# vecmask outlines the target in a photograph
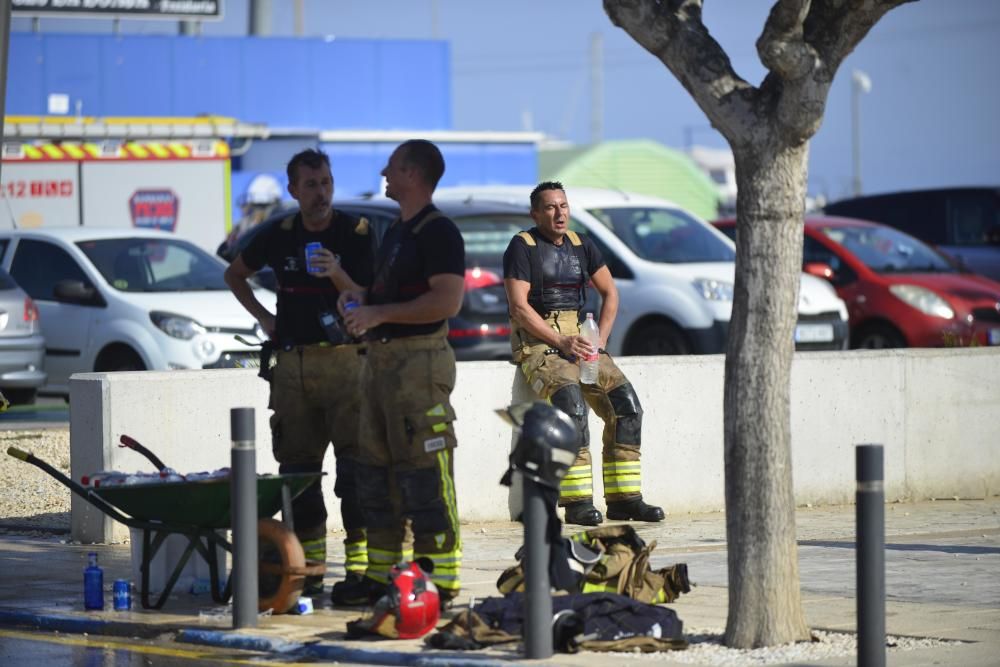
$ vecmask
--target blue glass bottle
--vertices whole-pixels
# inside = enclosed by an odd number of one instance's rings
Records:
[[[97,564],[97,552],[91,552],[88,554],[89,560],[89,564],[84,573],[84,606],[86,610],[104,610],[103,582],[103,571]]]

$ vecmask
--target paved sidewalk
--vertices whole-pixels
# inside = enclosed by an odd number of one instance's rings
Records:
[[[0,625],[20,625],[63,631],[150,637],[173,632],[179,641],[278,651],[309,645],[313,656],[326,660],[380,664],[433,664],[439,661],[506,661],[520,657],[515,647],[478,652],[452,653],[425,650],[421,641],[345,641],[345,623],[358,617],[359,611],[332,609],[327,598],[315,599],[316,612],[310,615],[262,618],[258,628],[233,632],[230,617],[206,595],[173,595],[162,611],[113,612],[98,612],[82,611],[82,574],[88,551],[98,551],[107,582],[131,576],[130,545],[66,545],[65,537],[0,534]],[[887,633],[895,635],[959,640],[963,643],[889,653],[889,665],[998,665],[1000,652],[1000,497],[975,501],[950,500],[886,506]],[[855,631],[854,507],[849,507],[803,508],[797,512],[801,585],[807,621],[815,630]],[[655,568],[682,561],[687,563],[696,588],[673,605],[689,634],[721,633],[727,615],[725,529],[723,513],[669,516],[662,525],[635,524],[644,539],[658,543],[651,565]],[[453,614],[466,608],[470,599],[496,595],[495,580],[521,542],[522,526],[510,523],[463,524],[464,557],[463,594]],[[581,665],[606,664],[610,656],[593,654],[555,655],[548,664]],[[332,534],[328,585],[342,576],[341,535]],[[691,664],[694,652],[636,656],[636,660],[661,664]],[[795,664],[854,665],[854,657],[846,656]]]

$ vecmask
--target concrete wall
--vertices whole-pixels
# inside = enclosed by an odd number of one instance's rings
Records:
[[[983,497],[1000,492],[1000,349],[947,349],[814,353],[797,353],[792,370],[792,447],[796,501],[800,504],[850,503],[854,498],[854,445],[877,442],[885,446],[887,500],[941,497]],[[77,374],[71,381],[71,466],[74,479],[98,469],[153,470],[142,456],[116,446],[121,433],[133,436],[181,473],[228,466],[230,453],[229,410],[233,407],[256,407],[259,472],[277,472],[270,452],[266,385],[250,370]],[[643,488],[645,497],[671,513],[724,509],[722,402],[724,362],[722,355],[619,359],[619,363],[634,385],[645,410],[643,437]],[[506,520],[518,502],[498,481],[507,464],[512,432],[492,411],[529,396],[514,367],[504,362],[460,362],[453,400],[457,415],[456,483],[462,520]],[[127,531],[74,495],[72,510],[72,538],[87,542],[118,541]],[[330,479],[325,480],[332,527],[339,527],[339,517]],[[595,498],[602,507],[600,474],[595,477]],[[603,428],[592,415],[591,430],[595,440]],[[333,474],[332,455],[328,455],[325,469]]]

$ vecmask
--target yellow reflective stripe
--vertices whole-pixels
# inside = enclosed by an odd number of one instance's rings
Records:
[[[617,484],[605,484],[605,491],[607,494],[641,492],[641,484],[637,483],[631,484],[619,483]]]
[[[63,150],[71,157],[75,159],[81,159],[86,157],[86,153],[82,150],[80,146],[73,144],[64,143],[62,146]]]
[[[27,158],[32,159],[40,159],[44,157],[43,152],[34,146],[28,145],[24,145],[23,148],[24,154]]]
[[[85,152],[91,157],[100,157],[101,153],[101,150],[99,146],[93,143],[85,143],[82,147]]]
[[[125,146],[126,150],[132,155],[139,158],[145,158],[149,157],[149,152],[143,145],[130,143]]]
[[[191,152],[189,147],[181,143],[173,142],[167,145],[168,149],[176,156],[185,158],[190,156]]]
[[[62,159],[64,155],[61,149],[54,145],[50,144],[46,144],[41,146],[41,150],[50,158],[57,159]]]
[[[448,427],[448,423],[437,423],[432,426],[432,432],[439,433],[445,431]]]
[[[425,413],[428,416],[444,416],[447,414],[442,403],[437,404]]]
[[[171,157],[171,153],[164,145],[157,143],[147,144],[146,146],[152,154],[159,158],[166,158]]]
[[[460,553],[461,544],[460,535],[460,527],[457,509],[457,497],[454,484],[454,480],[449,472],[450,466],[450,458],[451,454],[449,450],[439,451],[437,456],[439,469],[441,477],[441,484],[443,500],[448,513],[449,524],[455,536],[456,544],[456,551]]]
[[[349,572],[365,573],[368,563],[368,552],[366,539],[355,542],[345,542],[345,569]]]
[[[584,581],[581,592],[585,593],[594,592],[606,592],[617,593],[617,583],[604,583]]]
[[[641,462],[638,461],[624,462],[611,461],[613,462],[605,462],[602,467],[604,471],[615,471],[622,472],[639,471],[641,467]]]

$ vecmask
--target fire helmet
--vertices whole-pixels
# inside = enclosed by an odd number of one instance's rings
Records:
[[[556,490],[575,460],[580,447],[580,436],[577,428],[570,417],[560,410],[542,401],[536,401],[509,406],[496,412],[503,418],[514,425],[517,430],[518,438],[514,449],[509,458],[509,468],[501,480],[501,484],[510,485],[512,472],[517,471],[539,484]]]
[[[386,636],[392,636],[404,639],[419,638],[434,629],[440,619],[440,596],[436,586],[417,562],[394,565],[390,572],[390,580],[386,594],[376,602],[373,616],[374,626],[373,631]],[[432,563],[421,558],[422,563],[429,569],[433,568]]]
[[[252,205],[269,205],[277,203],[281,200],[283,191],[281,186],[275,177],[265,172],[254,177],[248,185],[245,196],[245,203]]]

